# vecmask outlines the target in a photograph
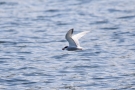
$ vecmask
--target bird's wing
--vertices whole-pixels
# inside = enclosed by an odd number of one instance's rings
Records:
[[[73,29],[70,29],[67,33],[65,37],[68,42],[69,42],[69,46],[77,47],[77,45],[73,38],[72,39]]]
[[[80,33],[79,33],[72,36],[73,40],[76,42],[77,46],[80,46],[79,39],[89,32],[91,31],[85,31]]]

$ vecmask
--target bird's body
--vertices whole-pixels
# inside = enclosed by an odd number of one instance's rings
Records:
[[[69,46],[65,46],[62,50],[66,50],[65,49],[69,51],[81,50],[84,49],[80,46],[79,39],[87,33],[90,31],[86,31],[73,35],[72,36],[73,32],[73,29],[70,29],[67,33],[65,37],[69,44]]]
[[[66,48],[66,50],[71,51],[78,50],[82,50],[84,48],[80,47],[76,47],[68,46],[68,48]]]

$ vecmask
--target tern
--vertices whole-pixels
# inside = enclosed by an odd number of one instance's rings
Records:
[[[72,36],[74,29],[71,29],[66,33],[65,37],[69,44],[69,46],[64,46],[66,47],[62,48],[62,50],[66,50],[65,49],[69,51],[82,50],[84,49],[80,46],[79,39],[85,35],[85,34],[89,32],[90,31],[84,31],[80,33],[73,35]]]

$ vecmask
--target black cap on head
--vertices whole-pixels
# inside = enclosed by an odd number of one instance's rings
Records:
[[[62,48],[62,50],[66,50],[64,49],[69,47],[68,46],[64,46],[66,47]]]

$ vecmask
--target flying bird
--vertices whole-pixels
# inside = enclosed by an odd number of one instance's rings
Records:
[[[80,46],[79,39],[87,33],[90,31],[86,31],[73,35],[72,36],[74,29],[70,29],[66,34],[65,37],[69,44],[69,46],[64,46],[66,47],[62,48],[62,50],[66,50],[65,49],[69,51],[82,50],[84,49]]]

